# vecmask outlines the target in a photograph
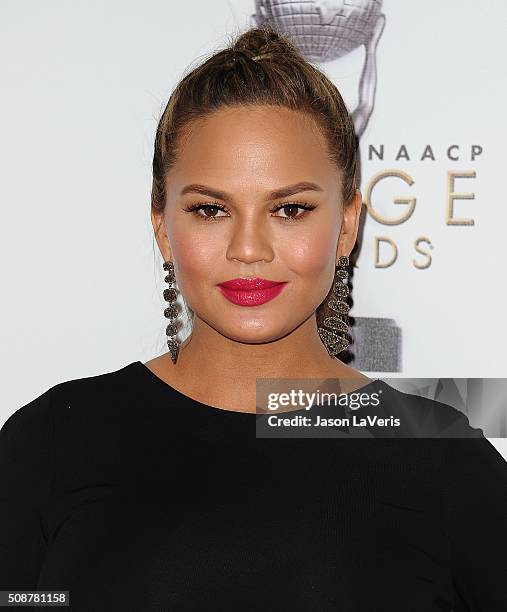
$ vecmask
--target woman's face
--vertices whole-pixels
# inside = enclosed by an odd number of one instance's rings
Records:
[[[332,284],[337,256],[350,253],[355,242],[361,202],[360,192],[343,214],[341,172],[327,157],[326,144],[315,123],[305,115],[288,109],[259,106],[223,109],[207,119],[195,122],[180,143],[180,157],[166,176],[166,203],[163,219],[152,214],[154,229],[161,219],[164,225],[156,237],[164,260],[171,259],[174,263],[177,287],[197,317],[228,338],[245,343],[263,343],[283,337],[309,318],[326,296]],[[266,302],[247,306],[228,301],[218,285],[230,279],[256,277],[284,283],[282,291]],[[272,192],[303,182],[314,184],[292,188],[293,193],[284,196]],[[213,207],[189,210],[196,205]],[[298,205],[312,207],[307,211]],[[202,188],[188,187],[197,184]]]

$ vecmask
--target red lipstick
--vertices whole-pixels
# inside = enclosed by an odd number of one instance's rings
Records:
[[[230,302],[243,306],[257,306],[269,301],[278,295],[282,290],[287,282],[278,282],[256,277],[250,277],[248,278],[237,278],[217,284],[223,294]]]

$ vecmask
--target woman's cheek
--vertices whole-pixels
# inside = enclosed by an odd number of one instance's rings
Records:
[[[220,277],[220,256],[216,241],[196,236],[194,231],[191,236],[185,232],[174,231],[169,237],[171,247],[172,257],[175,262],[176,275],[178,287],[185,297],[190,300],[191,296],[197,295],[198,287],[209,288],[215,284],[227,279]]]
[[[313,235],[308,239],[301,239],[292,243],[285,248],[282,256],[288,266],[296,276],[305,277],[313,277],[314,281],[322,275],[326,275],[334,265],[337,240],[336,234],[324,230],[317,236]]]

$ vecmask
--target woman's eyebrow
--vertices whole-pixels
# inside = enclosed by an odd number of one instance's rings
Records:
[[[303,181],[274,190],[267,194],[267,200],[284,198],[304,191],[323,191],[322,187],[313,182]],[[231,195],[227,193],[210,187],[205,185],[195,183],[187,185],[181,190],[180,195],[184,195],[188,193],[197,193],[226,201],[233,199]]]

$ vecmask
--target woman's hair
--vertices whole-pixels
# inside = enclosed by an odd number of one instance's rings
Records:
[[[337,88],[326,75],[305,59],[296,46],[285,36],[267,25],[247,29],[235,37],[227,47],[217,52],[182,78],[173,91],[158,124],[154,147],[151,207],[154,212],[163,212],[166,200],[165,181],[167,173],[176,161],[186,133],[193,121],[203,119],[226,107],[257,105],[273,105],[301,112],[313,118],[323,134],[328,145],[328,157],[342,172],[342,197],[344,206],[348,205],[356,190],[357,144],[353,121]],[[327,311],[327,297],[317,309],[317,325],[321,325],[324,317],[335,314]]]

